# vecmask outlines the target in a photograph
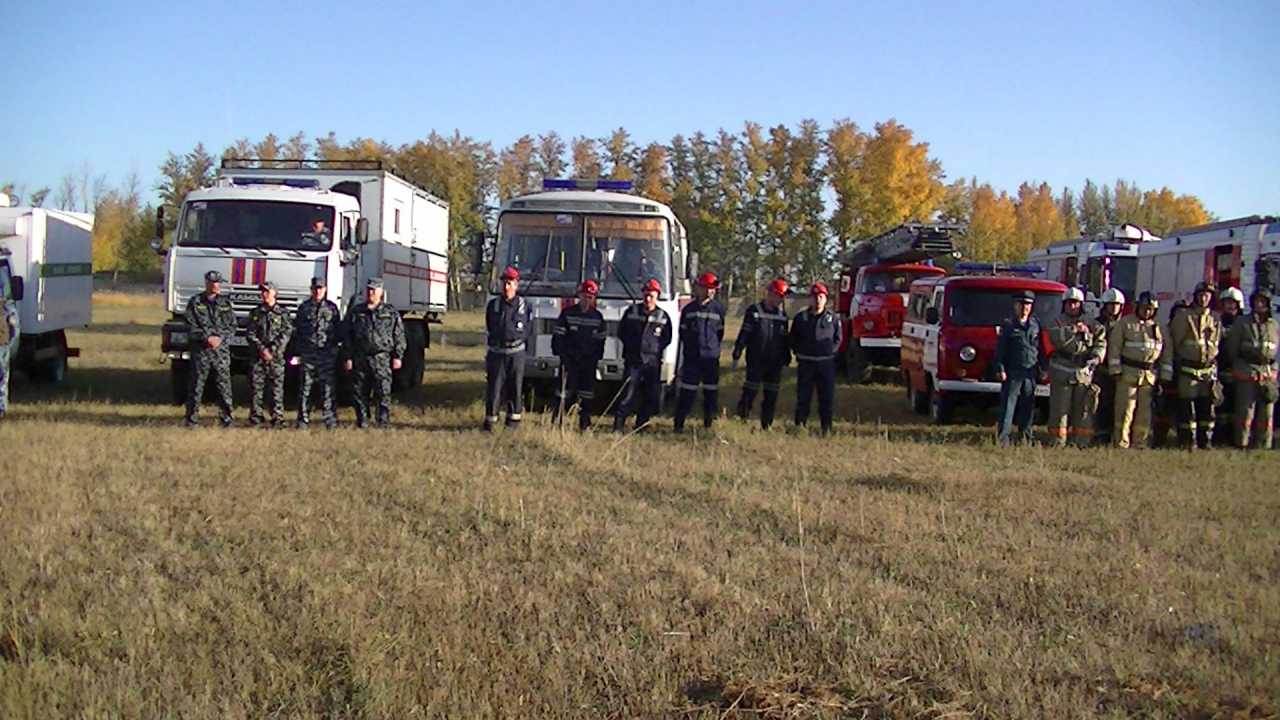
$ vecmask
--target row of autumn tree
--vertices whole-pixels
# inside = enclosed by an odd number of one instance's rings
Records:
[[[543,178],[577,177],[633,180],[637,193],[670,205],[687,227],[692,248],[702,255],[703,265],[740,284],[753,285],[758,278],[782,276],[803,282],[831,276],[833,266],[852,243],[905,221],[939,220],[969,224],[961,252],[971,260],[1021,261],[1029,250],[1063,239],[1102,232],[1115,225],[1132,222],[1160,236],[1172,229],[1205,223],[1211,218],[1196,197],[1163,190],[1144,190],[1122,180],[1109,186],[1087,181],[1078,191],[1029,181],[1011,193],[969,177],[946,183],[942,165],[909,129],[890,119],[868,131],[845,119],[825,128],[807,119],[794,127],[746,123],[741,131],[673,137],[670,142],[640,145],[621,127],[605,138],[563,138],[554,132],[521,138],[503,149],[467,136],[430,134],[426,139],[397,146],[360,137],[343,143],[332,134],[309,141],[303,133],[283,140],[271,134],[259,141],[241,140],[224,150],[223,157],[258,157],[268,166],[290,159],[376,160],[449,202],[455,289],[469,265],[476,236],[493,237],[497,205],[508,198],[539,190]],[[139,205],[134,191],[111,191],[105,199],[119,206],[119,216],[142,218],[133,223],[109,221],[95,237],[95,267],[137,269],[136,262],[153,263],[138,235],[138,222],[150,223],[151,209]],[[211,183],[218,162],[201,144],[188,153],[168,155],[156,188],[164,205],[177,206],[189,190]]]

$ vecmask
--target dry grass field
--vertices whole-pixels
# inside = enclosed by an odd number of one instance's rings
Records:
[[[13,413],[0,427],[0,717],[9,718],[785,718],[1280,718],[1280,454],[995,448],[986,414],[942,430],[921,424],[896,386],[840,387],[836,435],[828,439],[725,421],[714,431],[675,438],[666,419],[649,435],[560,433],[535,414],[520,431],[481,435],[479,318],[451,317],[429,354],[427,384],[394,407],[392,431],[183,430],[158,353],[160,312],[153,302],[112,296],[96,306],[94,326],[71,338],[84,351],[60,388],[15,384]],[[722,404],[735,403],[741,372],[728,374]],[[237,420],[243,422],[247,383],[237,377]]]

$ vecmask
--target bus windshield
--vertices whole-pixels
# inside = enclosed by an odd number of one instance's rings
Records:
[[[231,200],[192,201],[186,206],[177,241],[178,246],[303,251],[327,251],[333,246],[334,207],[305,203]]]
[[[948,299],[949,319],[951,324],[959,326],[998,326],[1005,320],[1013,318],[1013,299],[1022,290],[984,289],[953,289]],[[1058,292],[1037,292],[1032,314],[1044,325],[1051,321],[1059,311],[1062,294]]]
[[[564,213],[507,212],[502,215],[494,266],[499,271],[509,266],[518,269],[521,277],[521,291],[531,295],[573,296],[582,280],[591,279],[600,284],[600,297],[638,298],[646,280],[655,279],[662,285],[662,297],[669,297],[671,289],[671,266],[669,234],[664,218]],[[494,292],[499,290],[495,281]]]

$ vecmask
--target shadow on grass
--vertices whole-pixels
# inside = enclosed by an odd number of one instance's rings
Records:
[[[103,367],[74,368],[67,372],[64,382],[57,384],[36,382],[26,379],[11,386],[11,397],[14,401],[34,404],[64,402],[100,402],[151,405],[171,405],[169,369],[163,365],[154,369],[142,369]]]
[[[154,324],[126,323],[99,323],[76,329],[78,333],[98,335],[152,336],[156,338],[158,347],[160,336],[160,327]]]

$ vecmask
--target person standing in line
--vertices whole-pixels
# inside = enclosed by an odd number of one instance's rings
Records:
[[[1108,371],[1102,372],[1095,371],[1093,381],[1098,391],[1098,406],[1094,418],[1094,440],[1097,445],[1112,444],[1115,418],[1116,382],[1117,376]],[[1126,298],[1122,291],[1110,287],[1100,298],[1101,307],[1096,321],[1103,327],[1104,336],[1110,341],[1111,332],[1121,319]]]
[[[1152,292],[1142,292],[1138,298],[1134,315],[1124,317],[1113,326],[1107,345],[1107,360],[1108,372],[1115,380],[1113,445],[1118,448],[1147,447],[1150,434],[1154,394],[1157,389],[1157,371],[1164,344],[1164,331],[1156,319],[1158,304]]]
[[[252,358],[250,368],[251,394],[251,406],[249,422],[251,426],[261,426],[264,420],[264,404],[269,404],[270,426],[277,428],[283,425],[284,408],[285,353],[292,333],[292,321],[287,311],[277,303],[277,288],[274,282],[268,281],[259,286],[263,303],[251,312],[246,331]]]
[[[713,273],[705,273],[697,279],[695,300],[684,307],[680,314],[681,369],[679,375],[679,390],[674,418],[674,433],[682,434],[685,421],[692,409],[696,393],[702,391],[704,428],[711,428],[718,409],[719,360],[725,322],[725,310],[714,298],[721,284]]]
[[[586,280],[579,286],[577,303],[563,309],[553,328],[552,351],[560,360],[559,372],[560,383],[556,391],[557,402],[553,412],[553,421],[558,425],[564,412],[577,403],[579,407],[579,429],[585,431],[591,426],[594,397],[594,390],[599,363],[603,356],[607,330],[603,316],[596,306],[596,298],[600,288],[594,280]]]
[[[835,314],[827,308],[828,291],[823,283],[815,283],[810,290],[810,305],[793,318],[788,335],[788,344],[797,361],[797,402],[794,419],[797,427],[806,427],[812,399],[815,390],[818,397],[819,415],[823,436],[831,432],[833,424],[835,377],[835,354],[842,341],[841,324]]]
[[[1106,339],[1102,325],[1083,316],[1084,293],[1075,287],[1067,289],[1062,302],[1062,313],[1049,324],[1046,331],[1053,350],[1049,358],[1050,396],[1047,429],[1056,447],[1066,447],[1071,440],[1080,449],[1088,448],[1092,442],[1094,414],[1098,404],[1098,388],[1093,382],[1094,371],[1106,358]]]
[[[620,432],[624,429],[627,417],[634,411],[636,415],[635,427],[639,431],[644,429],[649,421],[659,413],[662,400],[662,358],[673,337],[672,322],[668,314],[657,304],[661,289],[659,282],[652,278],[644,285],[642,301],[627,308],[619,323],[618,338],[622,345],[625,373],[625,379],[614,412],[614,430]]]
[[[1232,367],[1236,388],[1234,415],[1235,419],[1235,445],[1239,448],[1270,449],[1273,439],[1273,415],[1278,393],[1276,356],[1280,343],[1280,327],[1272,316],[1269,292],[1257,289],[1250,297],[1251,314],[1233,324],[1224,345]]]
[[[1216,447],[1234,447],[1234,418],[1236,383],[1231,360],[1227,356],[1225,346],[1231,328],[1236,321],[1243,318],[1244,296],[1240,289],[1235,287],[1227,287],[1219,295],[1220,318],[1222,325],[1222,339],[1217,359],[1218,377],[1222,387],[1222,402],[1217,405],[1212,444]]]
[[[343,371],[353,372],[353,390],[357,428],[368,427],[370,394],[376,406],[375,424],[381,430],[389,426],[393,371],[401,369],[406,348],[406,337],[402,318],[396,308],[383,301],[384,289],[382,278],[370,278],[366,285],[366,302],[356,304],[347,315],[345,337],[342,347],[344,358]]]
[[[1166,354],[1171,354],[1179,365],[1177,378],[1179,437],[1180,443],[1189,450],[1208,449],[1215,422],[1215,407],[1221,400],[1221,385],[1217,376],[1217,359],[1222,337],[1222,324],[1211,308],[1216,289],[1210,282],[1200,282],[1193,293],[1193,304],[1173,319],[1170,329],[1170,341],[1165,348]]]
[[[192,297],[187,304],[185,315],[190,331],[191,372],[186,411],[186,426],[191,429],[199,425],[198,412],[206,382],[212,377],[215,385],[216,400],[220,410],[220,424],[225,428],[232,425],[232,395],[230,365],[230,342],[236,331],[236,320],[230,300],[220,292],[224,279],[218,271],[212,270],[205,274],[205,291]]]
[[[498,419],[500,410],[506,408],[505,426],[510,429],[518,428],[522,418],[523,396],[523,382],[526,347],[532,329],[530,308],[524,297],[518,294],[520,274],[515,267],[507,267],[501,276],[501,294],[490,301],[486,307],[486,406],[482,430],[491,432]]]
[[[785,281],[778,279],[770,283],[763,301],[752,305],[747,311],[733,350],[733,361],[735,368],[745,350],[747,363],[746,374],[738,407],[738,415],[744,421],[749,418],[756,394],[763,388],[761,411],[761,428],[768,430],[772,425],[779,393],[782,369],[790,363],[791,355],[787,342],[788,317],[783,302],[789,287]]]
[[[1173,431],[1177,413],[1178,404],[1176,379],[1179,363],[1169,350],[1162,350],[1153,410],[1152,431],[1152,446],[1158,448],[1171,447],[1170,435],[1177,436]],[[1189,306],[1185,300],[1177,300],[1171,306],[1168,319],[1162,327],[1163,347],[1170,346],[1170,328],[1175,318]]]
[[[1020,440],[1029,444],[1032,440],[1032,426],[1036,383],[1043,373],[1045,362],[1041,325],[1032,314],[1036,295],[1029,290],[1013,298],[1014,317],[1003,322],[999,328],[993,365],[998,379],[1001,383],[997,435],[1000,446],[1008,446],[1011,441],[1011,434],[1016,426]]]
[[[318,387],[321,398],[323,416],[326,428],[331,429],[337,427],[335,367],[342,329],[340,311],[336,304],[327,299],[326,280],[322,277],[313,277],[311,283],[311,297],[300,305],[294,316],[294,338],[300,361],[301,378],[296,426],[300,429],[308,429],[312,391]]]

